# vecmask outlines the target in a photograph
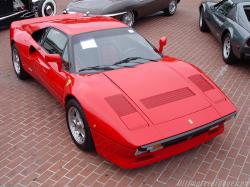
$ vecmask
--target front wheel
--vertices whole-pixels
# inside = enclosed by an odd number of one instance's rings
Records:
[[[17,77],[21,80],[27,80],[25,79],[29,78],[29,76],[27,72],[23,69],[22,62],[20,57],[19,52],[15,44],[12,44],[12,61],[15,73],[16,73]]]
[[[206,22],[205,21],[204,16],[204,12],[203,7],[200,12],[199,23],[200,31],[204,32],[208,32],[209,30],[209,29]]]
[[[232,48],[232,44],[231,37],[229,33],[228,33],[224,36],[223,40],[222,51],[223,61],[224,59],[225,63],[229,64],[233,64],[237,61],[237,57],[234,54]]]
[[[68,101],[66,108],[66,116],[68,128],[71,136],[75,144],[82,150],[86,151],[90,151],[94,149],[94,144],[92,138],[91,132],[87,121],[80,105],[76,100],[72,99]]]
[[[42,0],[39,5],[38,8],[38,16],[43,17],[48,16],[52,16],[56,15],[57,9],[56,4],[54,0]]]
[[[170,16],[174,15],[177,9],[177,0],[170,0],[169,4],[167,6],[163,11],[165,16]]]
[[[130,27],[132,27],[134,24],[135,20],[135,16],[133,12],[134,11],[128,11],[127,13],[122,16],[121,21]]]

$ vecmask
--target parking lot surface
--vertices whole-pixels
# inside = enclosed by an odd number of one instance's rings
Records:
[[[198,7],[201,0],[182,0],[176,14],[172,17],[165,17],[159,14],[138,21],[135,26],[136,30],[158,47],[158,41],[161,36],[168,36],[168,45],[165,50],[165,54],[179,58],[196,65],[211,77],[235,104],[238,110],[237,118],[226,123],[224,133],[213,140],[197,148],[180,155],[137,170],[124,170],[106,161],[95,153],[83,153],[73,144],[66,126],[64,110],[47,91],[34,80],[21,81],[16,78],[11,63],[11,59],[8,30],[0,31],[0,186],[86,186],[177,186],[193,185],[210,186],[221,186],[222,184],[234,186],[250,186],[250,68],[250,64],[242,63],[232,66],[227,65],[222,61],[220,44],[209,34],[200,33],[198,26]],[[58,0],[59,12],[67,4],[66,0]]]

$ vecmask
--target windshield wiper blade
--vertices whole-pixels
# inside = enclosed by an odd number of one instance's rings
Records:
[[[105,66],[92,66],[94,67],[90,67],[84,68],[79,70],[79,72],[91,70],[113,70],[113,68]]]
[[[137,60],[140,59],[150,61],[157,62],[157,60],[144,58],[142,57],[128,57],[130,58],[126,58],[113,64],[113,65],[117,65],[130,62],[131,61]]]

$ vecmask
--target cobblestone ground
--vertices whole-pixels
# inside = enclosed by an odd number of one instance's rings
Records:
[[[182,0],[177,13],[172,17],[164,17],[160,14],[138,21],[134,28],[157,46],[159,37],[168,36],[168,47],[164,50],[167,55],[175,56],[196,65],[208,74],[231,99],[237,107],[239,112],[237,118],[226,124],[225,132],[213,140],[191,151],[153,165],[132,171],[123,170],[106,161],[95,153],[85,153],[78,150],[71,140],[66,125],[64,111],[55,100],[45,89],[32,79],[27,81],[19,81],[14,74],[11,64],[8,30],[0,31],[0,159],[0,186],[61,186],[65,185],[72,186],[148,186],[169,186],[193,184],[197,181],[203,181],[202,185],[222,185],[219,181],[227,181],[226,185],[236,185],[247,186],[247,181],[250,181],[250,106],[250,65],[242,63],[234,66],[225,65],[222,60],[220,44],[209,34],[201,33],[198,28],[198,7],[201,0]],[[66,4],[66,0],[58,1],[60,12]]]

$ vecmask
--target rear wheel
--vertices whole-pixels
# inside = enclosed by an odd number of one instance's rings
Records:
[[[56,4],[54,0],[42,0],[39,5],[38,8],[38,16],[43,17],[48,16],[52,16],[56,15],[57,9]]]
[[[167,6],[163,11],[165,16],[170,16],[174,15],[177,9],[177,0],[171,0]]]
[[[130,27],[132,27],[134,24],[135,20],[135,16],[133,12],[132,11],[128,11],[127,13],[122,16],[121,21]]]
[[[20,56],[17,48],[15,44],[13,44],[12,47],[12,61],[14,69],[15,72],[18,78],[22,80],[25,80],[30,77],[29,76],[28,74],[23,68]]]
[[[208,32],[209,30],[209,29],[206,22],[205,21],[204,16],[204,12],[203,7],[200,12],[199,23],[200,30],[203,32]]]
[[[92,138],[91,132],[88,124],[84,114],[80,105],[76,100],[72,99],[68,101],[66,108],[66,116],[68,128],[71,136],[75,144],[82,150],[86,151],[90,151],[94,149],[94,144]]]
[[[232,45],[230,33],[229,33],[225,34],[225,35],[223,39],[222,52],[223,60],[226,61],[224,62],[228,64],[232,64],[236,63],[237,59],[237,58],[234,54],[232,49]]]

